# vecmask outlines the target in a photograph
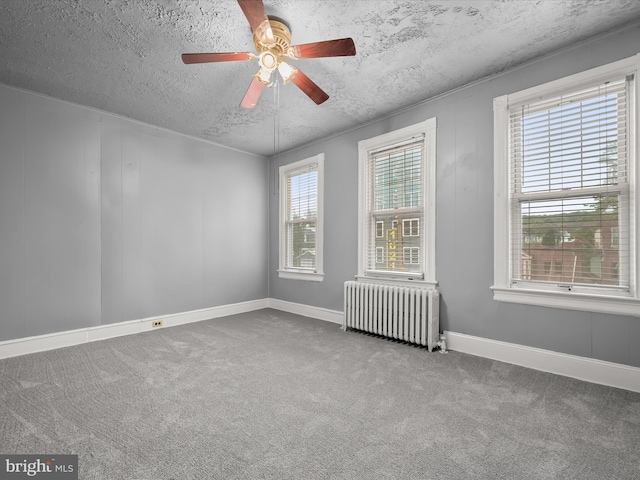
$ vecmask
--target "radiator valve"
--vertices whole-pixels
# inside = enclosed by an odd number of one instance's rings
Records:
[[[440,341],[436,343],[440,348],[440,353],[446,354],[447,353],[448,353],[446,345],[446,339],[445,335],[441,335],[440,337]]]

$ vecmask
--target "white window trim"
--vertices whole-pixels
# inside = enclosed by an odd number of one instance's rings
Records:
[[[375,137],[358,142],[359,156],[358,185],[359,204],[358,213],[358,273],[355,277],[360,281],[398,285],[419,284],[432,288],[437,287],[435,263],[436,187],[436,117],[419,123]],[[424,146],[423,150],[424,158],[423,184],[425,188],[422,189],[424,212],[423,238],[420,247],[424,257],[424,270],[423,274],[396,272],[366,272],[366,261],[367,241],[365,229],[366,221],[366,199],[367,183],[366,169],[370,151],[404,141],[419,136],[423,136]]]
[[[502,96],[494,99],[494,273],[493,298],[497,301],[614,314],[640,316],[640,293],[638,289],[640,238],[638,227],[640,223],[640,209],[637,205],[637,190],[640,185],[638,150],[637,143],[640,136],[640,125],[638,111],[638,103],[640,99],[640,54],[632,57],[512,94]],[[629,178],[633,178],[630,188],[630,205],[634,206],[630,218],[630,293],[575,291],[550,291],[540,287],[510,285],[510,220],[508,134],[509,122],[509,104],[526,103],[545,97],[550,97],[571,89],[578,89],[584,85],[605,81],[612,76],[635,73],[634,90],[631,94],[629,113],[634,124],[633,138],[629,141]]]
[[[279,183],[280,187],[279,202],[279,263],[278,274],[279,278],[288,279],[322,282],[324,278],[323,265],[323,239],[324,209],[324,153],[286,165],[279,167]],[[316,229],[316,267],[315,271],[303,269],[298,269],[285,266],[285,236],[284,227],[286,215],[286,204],[283,200],[286,176],[289,172],[305,168],[306,165],[317,164],[317,206]]]

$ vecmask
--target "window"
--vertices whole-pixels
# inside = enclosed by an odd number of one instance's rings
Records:
[[[280,167],[280,253],[279,276],[283,278],[322,281],[323,277],[322,246],[323,206],[323,171],[324,155],[320,154],[314,157]]]
[[[419,247],[403,247],[403,260],[405,265],[415,264],[419,264],[419,251],[420,251]]]
[[[561,261],[555,261],[554,264],[554,273],[557,275],[562,275],[563,273],[563,265]]]
[[[373,280],[382,278],[400,283],[419,282],[435,285],[435,144],[436,119],[433,119],[373,138],[359,142],[359,268],[358,277]]]
[[[495,300],[614,313],[638,315],[637,268],[637,208],[632,200],[637,183],[635,120],[637,89],[636,75],[638,59],[634,57],[534,88],[494,99],[495,205],[494,296]]]
[[[408,236],[419,236],[419,219],[409,219],[407,220],[403,220],[403,236],[407,237]]]

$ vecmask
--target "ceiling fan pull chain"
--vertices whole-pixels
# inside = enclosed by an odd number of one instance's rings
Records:
[[[274,86],[274,157],[276,157],[279,152],[279,106],[280,98],[279,100],[280,87],[280,83],[277,75],[275,81],[273,82]]]

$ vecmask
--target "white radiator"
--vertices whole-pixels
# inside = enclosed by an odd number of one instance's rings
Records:
[[[429,352],[434,349],[439,339],[439,292],[432,289],[385,285],[353,281],[347,281],[344,285],[344,313],[343,328],[363,331],[428,347]]]

